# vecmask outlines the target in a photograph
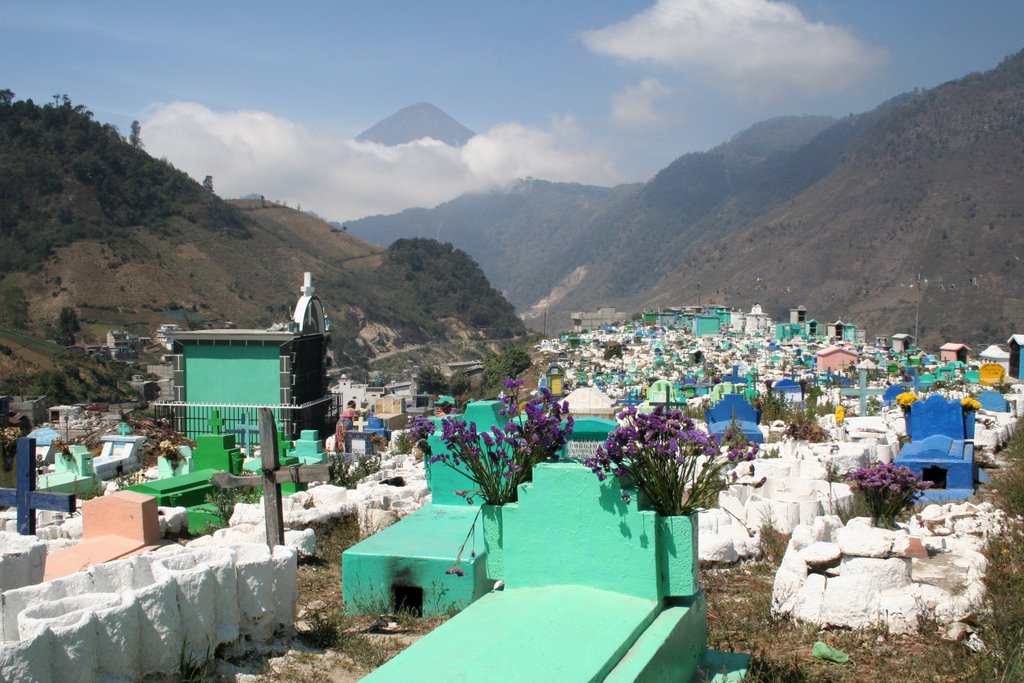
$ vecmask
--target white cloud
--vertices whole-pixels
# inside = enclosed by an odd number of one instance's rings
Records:
[[[764,0],[658,0],[654,6],[623,22],[585,33],[582,40],[591,51],[635,62],[648,62],[701,76],[728,88],[765,97],[775,97],[795,91],[810,95],[839,92],[860,80],[887,60],[887,51],[866,45],[844,28],[807,20],[797,8],[789,3]]]
[[[657,127],[663,125],[669,121],[668,117],[657,109],[656,102],[670,94],[672,90],[655,78],[648,78],[628,87],[611,96],[611,111],[609,119],[612,124],[619,127],[636,129]]]
[[[605,184],[618,182],[620,177],[606,155],[586,140],[571,116],[553,120],[549,131],[516,123],[504,123],[474,137],[460,150],[428,138],[397,146],[387,146],[318,132],[263,111],[216,112],[196,102],[177,102],[156,107],[141,124],[145,147],[153,156],[164,157],[197,180],[212,174],[218,195],[231,198],[258,191],[270,200],[299,204],[333,220],[347,220],[375,214],[396,212],[414,206],[434,206],[464,193],[504,187],[519,178],[530,176],[549,180]]]

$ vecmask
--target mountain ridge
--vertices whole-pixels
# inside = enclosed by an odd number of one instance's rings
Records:
[[[631,312],[650,306],[695,303],[700,290],[704,298],[744,308],[758,302],[779,319],[790,308],[803,303],[818,320],[851,319],[872,335],[911,331],[918,291],[912,286],[918,273],[930,282],[922,292],[920,333],[923,341],[940,343],[952,337],[970,343],[1008,336],[1016,319],[1024,316],[1024,284],[1018,285],[1024,236],[1024,158],[1024,55],[1021,51],[987,72],[971,74],[928,90],[900,95],[869,111],[835,120],[775,121],[779,135],[770,136],[772,120],[751,127],[711,150],[682,155],[653,177],[589,213],[568,210],[568,200],[556,205],[561,213],[536,207],[520,210],[524,216],[534,212],[530,239],[507,234],[507,216],[487,216],[482,206],[475,209],[476,242],[455,242],[480,261],[520,311],[566,326],[569,311],[612,305]],[[395,226],[429,228],[443,224],[436,208],[417,215],[418,222],[375,216],[371,226],[382,235]],[[528,276],[512,267],[506,243],[515,244],[522,260],[544,264]],[[453,214],[463,197],[447,204],[447,223],[469,220]],[[370,225],[362,220],[348,223],[357,235]],[[766,148],[748,144],[764,135],[773,144]],[[481,244],[505,257],[482,258]],[[549,192],[570,191],[554,183]]]

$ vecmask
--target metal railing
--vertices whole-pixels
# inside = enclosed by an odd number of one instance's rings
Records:
[[[171,428],[193,439],[200,435],[215,433],[210,421],[214,410],[220,415],[222,433],[236,433],[238,443],[259,444],[257,412],[262,408],[270,409],[283,434],[291,438],[297,437],[302,430],[317,430],[321,438],[333,432],[339,411],[338,395],[330,395],[299,405],[292,405],[193,403],[171,401],[150,403],[155,418],[167,420]]]

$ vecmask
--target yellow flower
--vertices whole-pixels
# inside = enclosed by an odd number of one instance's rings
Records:
[[[845,418],[845,410],[843,406],[838,406],[835,411],[835,419],[837,424],[841,424]]]
[[[966,397],[961,400],[961,404],[964,412],[973,412],[978,410],[981,408],[981,404],[975,399],[971,397]]]
[[[904,409],[909,409],[912,404],[918,400],[918,396],[914,393],[909,391],[899,394],[896,398],[897,405]]]

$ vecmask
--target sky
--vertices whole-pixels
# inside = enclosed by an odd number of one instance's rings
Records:
[[[211,174],[217,194],[226,198],[255,193],[340,221],[441,203],[467,192],[499,190],[524,177],[601,185],[645,181],[682,154],[710,149],[754,123],[774,116],[811,114],[841,116],[869,110],[895,95],[988,69],[1024,47],[1024,3],[1019,0],[789,0],[522,0],[497,2],[485,0],[309,0],[298,2],[176,0],[162,3],[0,0],[0,86],[42,104],[63,93],[127,135],[133,120],[140,120],[145,150],[200,180]],[[427,139],[393,147],[354,140],[358,134],[403,107],[429,101],[478,134],[458,149]]]

